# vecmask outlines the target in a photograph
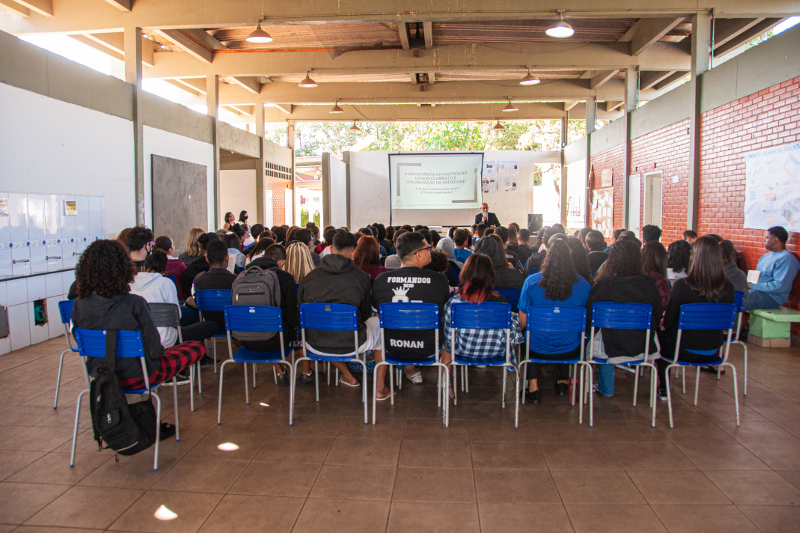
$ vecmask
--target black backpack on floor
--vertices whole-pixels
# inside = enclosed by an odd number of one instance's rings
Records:
[[[90,409],[95,440],[100,448],[106,447],[121,455],[133,455],[148,448],[155,442],[157,420],[154,406],[150,397],[146,400],[129,405],[118,378],[114,371],[117,330],[107,330],[106,335],[106,348],[105,365],[98,370],[98,377],[90,383]]]

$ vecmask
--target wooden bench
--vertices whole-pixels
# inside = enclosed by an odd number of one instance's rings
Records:
[[[751,311],[748,342],[764,347],[791,347],[791,323],[800,322],[800,311],[787,308],[780,308],[778,309],[760,309]]]

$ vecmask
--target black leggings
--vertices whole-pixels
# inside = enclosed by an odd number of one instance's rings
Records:
[[[214,322],[205,320],[181,328],[181,335],[184,342],[191,341],[199,341],[201,342],[212,337],[218,330],[217,326]]]
[[[529,357],[539,359],[552,359],[556,360],[573,359],[580,356],[580,346],[570,352],[559,354],[541,354],[531,350]],[[553,363],[553,378],[557,381],[565,381],[569,379],[569,371],[570,365],[566,364],[557,364]],[[541,378],[541,363],[529,363],[524,366],[527,367],[527,379],[537,379]]]

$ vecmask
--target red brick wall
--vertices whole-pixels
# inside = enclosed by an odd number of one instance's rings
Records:
[[[750,269],[755,268],[759,258],[765,253],[763,246],[764,231],[743,228],[744,218],[745,163],[744,153],[800,141],[800,77],[788,81],[708,111],[702,115],[702,149],[700,191],[699,233],[717,233],[732,240],[740,254],[740,264]],[[787,305],[800,310],[800,276],[795,283]],[[800,252],[800,234],[791,233],[786,247],[797,256]],[[800,335],[800,328],[794,327],[793,332]]]
[[[264,181],[265,189],[273,191],[272,205],[273,215],[273,220],[265,222],[271,227],[277,225],[283,225],[285,220],[285,196],[291,194],[291,183],[286,180],[265,176]]]
[[[591,171],[589,188],[592,190],[603,188],[601,184],[601,176],[603,171],[610,168],[612,171],[614,192],[613,205],[613,228],[616,229],[622,227],[623,210],[623,187],[625,179],[624,174],[624,145],[620,145],[591,156],[592,171]],[[610,243],[611,235],[605,235],[606,241]]]

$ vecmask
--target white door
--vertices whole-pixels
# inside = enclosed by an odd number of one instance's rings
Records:
[[[637,237],[641,237],[640,233],[641,225],[640,221],[641,215],[641,211],[640,207],[641,201],[641,174],[629,175],[628,202],[628,225],[626,229],[634,232]]]
[[[293,212],[292,193],[292,189],[285,189],[284,203],[285,211],[285,224],[289,225],[293,225]]]
[[[275,225],[273,218],[273,190],[264,190],[264,226],[268,229]]]
[[[652,224],[661,227],[662,221],[662,182],[663,176],[661,172],[653,172],[655,173],[646,174],[644,187],[645,191],[644,208],[644,225]]]

